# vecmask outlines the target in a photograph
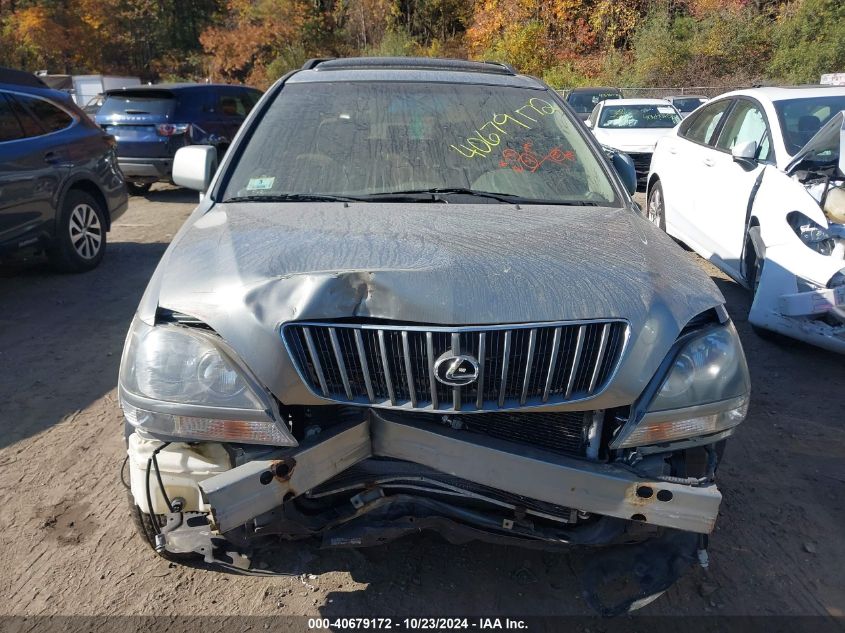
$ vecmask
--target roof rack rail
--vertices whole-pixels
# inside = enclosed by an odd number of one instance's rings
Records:
[[[431,70],[476,72],[505,75],[517,75],[517,71],[510,65],[498,62],[486,61],[473,61],[445,58],[407,57],[351,57],[347,58],[313,59],[306,62],[301,69],[322,71],[341,70],[386,69]]]
[[[335,59],[331,57],[327,57],[325,58],[313,58],[309,59],[305,62],[301,68],[301,70],[309,70],[313,69],[320,64]]]
[[[0,66],[0,83],[42,88],[47,88],[47,85],[38,77],[33,74],[23,71]]]
[[[519,74],[517,70],[512,65],[502,62],[491,60],[485,60],[481,63],[494,65],[499,66],[505,69],[511,73],[511,74],[515,75]]]

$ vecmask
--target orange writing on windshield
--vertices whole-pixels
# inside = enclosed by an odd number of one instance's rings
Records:
[[[501,159],[499,166],[505,168],[509,167],[515,172],[520,173],[527,171],[534,174],[544,163],[549,162],[558,164],[562,164],[568,161],[575,161],[575,154],[572,150],[564,151],[558,146],[553,148],[545,155],[538,155],[533,149],[533,143],[529,141],[523,144],[523,152],[510,148],[503,150]]]

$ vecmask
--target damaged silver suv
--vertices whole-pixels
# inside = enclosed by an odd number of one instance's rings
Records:
[[[213,147],[185,147],[175,156],[174,181],[203,191],[205,196],[161,259],[130,328],[122,361],[119,390],[127,431],[132,507],[142,533],[161,554],[202,553],[207,561],[247,566],[250,548],[258,539],[319,537],[325,546],[368,546],[430,528],[456,543],[474,539],[552,547],[568,544],[604,545],[688,535],[694,551],[713,528],[722,496],[713,480],[723,444],[747,414],[750,381],[741,345],[715,284],[666,236],[642,217],[600,147],[552,89],[503,65],[442,60],[360,59],[314,61],[275,84],[254,109],[214,176],[216,157]]]

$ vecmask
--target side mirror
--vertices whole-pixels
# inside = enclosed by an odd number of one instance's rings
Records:
[[[592,128],[593,126],[592,120],[588,119],[584,121],[585,126],[588,128]]]
[[[752,169],[756,166],[757,162],[756,158],[757,150],[757,141],[747,141],[747,142],[736,144],[732,150],[732,154],[733,160],[745,168]]]
[[[634,195],[637,191],[637,175],[633,160],[629,155],[619,152],[614,152],[611,157],[611,163],[617,172],[630,195]]]
[[[172,180],[177,185],[202,192],[206,191],[217,168],[217,151],[215,147],[207,145],[194,145],[181,148],[175,153],[172,172]]]

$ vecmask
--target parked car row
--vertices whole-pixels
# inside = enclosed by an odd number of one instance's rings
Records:
[[[585,123],[591,130],[600,143],[625,153],[632,159],[636,169],[638,191],[645,191],[650,163],[657,141],[681,121],[681,115],[668,101],[657,99],[615,99],[601,101],[596,105]]]
[[[93,269],[103,258],[110,223],[127,209],[127,190],[133,194],[146,194],[153,182],[171,182],[173,156],[178,148],[193,144],[211,144],[222,157],[245,118],[261,96],[261,91],[242,86],[194,84],[139,86],[109,90],[95,98],[100,102],[85,106],[95,113],[96,124],[74,101],[68,92],[48,88],[41,78],[24,72],[0,68],[0,255],[28,248],[44,251],[59,270],[78,272]]]
[[[197,144],[214,146],[222,157],[247,115],[257,102],[262,92],[244,86],[205,84],[159,84],[106,91],[104,101],[95,116],[96,122],[116,139],[119,165],[126,178],[130,193],[136,195],[147,193],[154,182],[170,182],[174,155],[178,148]]]
[[[693,113],[657,143],[648,178],[647,215],[655,224],[706,258],[738,282],[748,287],[754,296],[748,320],[759,330],[776,332],[845,354],[845,157],[842,146],[845,141],[845,87],[802,87],[798,88],[761,88],[732,92],[714,99]]]
[[[647,192],[647,215],[655,224],[714,264],[754,293],[749,321],[762,336],[771,331],[845,354],[845,163],[841,145],[845,136],[845,87],[758,88],[728,93],[711,100],[690,96],[662,99],[624,99],[605,88],[575,92],[598,99],[585,123],[604,146],[629,154],[637,168],[638,190]]]
[[[126,188],[118,165],[114,139],[89,119],[67,94],[47,88],[40,80],[27,73],[0,69],[0,254],[32,246],[44,250],[58,269],[71,272],[90,270],[101,261],[106,247],[106,235],[112,224],[127,208]]]

